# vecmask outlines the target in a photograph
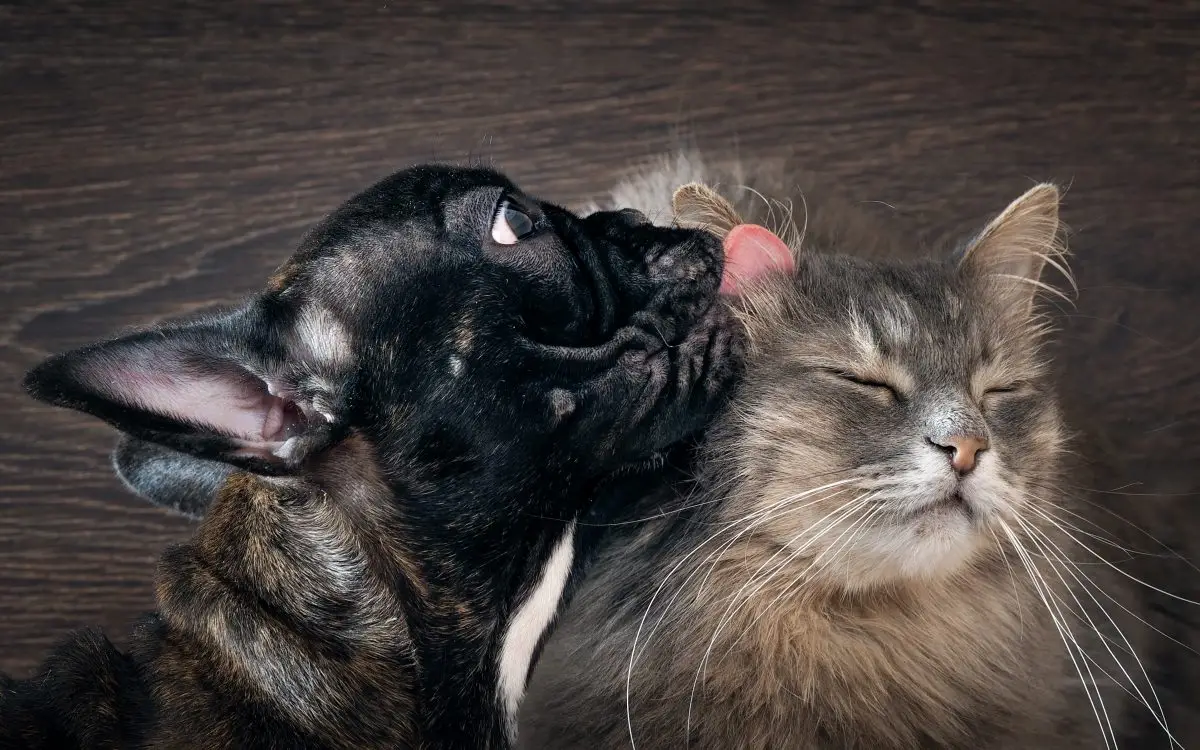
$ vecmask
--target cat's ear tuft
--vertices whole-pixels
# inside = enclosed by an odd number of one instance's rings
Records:
[[[328,443],[332,431],[328,419],[305,405],[282,378],[287,369],[287,356],[266,326],[252,324],[243,317],[231,316],[185,325],[135,333],[51,357],[29,372],[23,384],[33,398],[100,417],[124,433],[187,453],[269,475],[291,473],[316,446]]]
[[[1014,201],[988,224],[967,246],[961,261],[962,267],[997,280],[996,288],[1024,311],[1031,309],[1038,290],[1065,296],[1056,288],[1040,279],[1047,264],[1064,274],[1069,283],[1074,283],[1065,262],[1065,249],[1061,239],[1062,228],[1059,217],[1060,193],[1057,185],[1042,183],[1035,186]]]
[[[733,205],[714,189],[701,183],[694,182],[680,186],[672,195],[672,205],[675,221],[682,226],[702,228],[721,238],[725,237],[731,229],[743,223],[743,219]]]
[[[720,290],[722,294],[737,295],[748,285],[768,273],[793,273],[795,266],[795,260],[792,252],[785,242],[774,233],[762,226],[753,224],[740,224],[729,231],[724,240],[725,265]]]

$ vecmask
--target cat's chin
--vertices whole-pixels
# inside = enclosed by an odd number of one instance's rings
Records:
[[[970,510],[956,498],[931,504],[918,513],[862,531],[854,542],[853,548],[838,556],[844,559],[837,572],[843,579],[840,583],[849,590],[860,590],[942,580],[958,575],[971,564],[990,538],[979,527]]]

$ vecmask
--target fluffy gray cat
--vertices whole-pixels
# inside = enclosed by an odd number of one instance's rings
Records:
[[[796,188],[796,172],[787,165],[711,166],[687,154],[635,174],[612,191],[612,205],[637,207],[657,221],[702,224],[726,236],[727,258],[747,272],[734,303],[752,343],[744,384],[710,434],[694,479],[646,499],[620,518],[541,659],[522,712],[521,745],[528,748],[1023,748],[1170,747],[1197,741],[1196,570],[1158,542],[1187,547],[1187,499],[1164,501],[1092,492],[1086,445],[1067,425],[1057,399],[1047,349],[1046,293],[1056,292],[1049,270],[1065,271],[1057,187],[1041,183],[1018,198],[953,254],[929,258],[848,203]],[[790,252],[790,272],[757,272],[756,257]]]

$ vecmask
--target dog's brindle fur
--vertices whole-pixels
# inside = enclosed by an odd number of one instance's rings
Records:
[[[613,482],[637,482],[637,473],[689,439],[719,407],[738,362],[740,344],[715,296],[721,273],[720,242],[702,231],[654,227],[634,212],[604,212],[584,218],[526,196],[502,175],[486,169],[426,166],[401,171],[349,201],[317,227],[259,295],[233,313],[136,333],[51,358],[28,374],[25,385],[36,398],[101,417],[131,437],[127,447],[165,447],[198,466],[201,491],[222,487],[192,541],[165,552],[157,576],[158,611],[137,625],[128,653],[120,653],[97,631],[78,633],[50,655],[37,677],[16,681],[0,676],[0,747],[507,747],[514,736],[515,705],[562,593],[576,544],[575,520]],[[535,230],[515,244],[499,243],[491,231],[504,201],[530,218]],[[533,632],[509,630],[514,619]]]

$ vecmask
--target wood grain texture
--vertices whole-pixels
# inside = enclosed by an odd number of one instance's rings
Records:
[[[398,167],[430,157],[491,159],[533,191],[564,202],[584,198],[609,185],[631,161],[669,149],[682,133],[711,148],[765,156],[787,148],[864,200],[882,201],[930,238],[971,228],[1039,178],[1069,183],[1063,215],[1070,226],[1082,296],[1065,320],[1064,353],[1071,394],[1091,409],[1114,443],[1132,457],[1200,467],[1200,24],[1200,3],[1190,0],[1092,2],[784,2],[686,3],[679,0],[600,0],[571,7],[543,2],[262,2],[250,4],[109,2],[0,5],[0,466],[0,670],[25,674],[70,627],[101,624],[119,643],[134,615],[152,606],[154,562],[164,545],[187,537],[190,526],[128,495],[106,463],[114,435],[90,419],[34,404],[16,387],[22,372],[42,356],[148,321],[229,303],[257,287],[312,223],[350,194]],[[1134,463],[1128,482],[1152,482]]]

